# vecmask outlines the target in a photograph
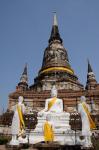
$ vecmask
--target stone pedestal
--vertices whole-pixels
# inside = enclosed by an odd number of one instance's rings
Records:
[[[43,115],[39,116],[38,117],[38,123],[34,131],[31,131],[29,137],[29,143],[32,144],[33,144],[44,141],[43,128],[44,123],[46,120],[46,116],[50,118],[50,121],[53,126],[54,132],[54,137],[55,135],[54,141],[55,141],[62,145],[66,144],[69,145],[75,145],[75,132],[72,130],[71,129],[70,124],[69,126],[70,114],[65,112],[59,113],[55,113],[49,112],[51,113],[44,113]]]
[[[7,144],[6,147],[7,150],[20,150],[21,148],[21,146],[19,145],[11,145]]]
[[[10,142],[9,141],[9,145],[14,146],[19,146],[19,141],[15,136],[15,139],[12,135],[12,138]]]
[[[21,137],[17,138],[17,136],[12,136],[12,138],[10,142],[9,141],[9,146],[19,146],[21,144],[27,144],[28,142],[28,137],[27,136],[24,138]]]

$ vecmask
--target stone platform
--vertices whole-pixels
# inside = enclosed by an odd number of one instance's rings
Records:
[[[44,113],[44,114],[37,117],[38,121],[37,125],[35,129],[36,130],[31,130],[30,134],[29,135],[29,142],[30,144],[34,144],[44,141],[44,130],[43,132],[44,128],[43,127],[46,120],[46,115],[49,119],[51,124],[52,124],[54,131],[54,139],[55,137],[54,141],[57,142],[58,142],[62,145],[66,144],[69,145],[75,145],[75,131],[71,130],[71,126],[69,125],[70,115],[70,114],[65,112],[59,113],[55,113],[49,112],[51,113],[46,113],[48,114]]]
[[[0,149],[1,150],[39,150],[37,148],[33,148],[33,146],[25,144],[21,144],[18,146],[13,146],[8,144],[4,146],[1,147],[5,149]]]
[[[33,145],[33,147],[38,149],[39,150],[81,150],[81,146],[79,145],[70,145],[72,146],[68,145],[61,145],[57,142],[51,142],[47,143],[43,142],[45,143],[41,142],[43,143],[38,143]]]
[[[80,145],[61,145],[57,142],[48,142],[50,143],[41,142],[39,143],[33,144],[34,145],[29,145],[29,148],[24,147],[26,148],[24,148],[21,144],[20,148],[19,146],[10,146],[0,145],[0,150],[97,150],[93,148],[86,148],[82,149]]]

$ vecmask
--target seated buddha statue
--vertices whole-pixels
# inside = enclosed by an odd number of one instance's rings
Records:
[[[46,99],[45,104],[45,108],[38,113],[39,116],[43,115],[41,114],[55,113],[62,113],[63,111],[63,103],[62,99],[57,98],[57,89],[56,89],[55,85],[54,85],[51,90],[51,98]]]
[[[43,141],[47,142],[55,140],[61,142],[59,143],[64,143],[65,140],[65,138],[67,143],[71,142],[71,139],[64,136],[64,133],[71,129],[70,124],[69,126],[70,114],[68,112],[64,112],[63,109],[63,103],[62,99],[57,98],[57,90],[55,86],[56,85],[54,85],[51,90],[51,97],[45,100],[45,108],[42,110],[38,112],[38,116],[37,118],[38,122],[35,129],[34,130],[30,137],[29,136],[30,143],[37,143]]]

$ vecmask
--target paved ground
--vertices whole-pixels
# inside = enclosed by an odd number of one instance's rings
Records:
[[[5,147],[5,145],[0,145],[0,150],[7,150]],[[36,149],[30,148],[28,149],[20,149],[23,150],[38,150]]]
[[[4,145],[0,145],[0,150],[6,150]]]

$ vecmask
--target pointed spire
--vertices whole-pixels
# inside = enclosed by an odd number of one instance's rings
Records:
[[[26,62],[23,73],[22,75],[27,75],[27,64]]]
[[[88,73],[93,72],[92,68],[90,64],[89,59],[87,59],[88,63]]]
[[[61,42],[62,44],[62,40],[60,36],[58,26],[56,13],[54,11],[53,24],[51,34],[49,41],[49,43],[55,40],[57,40]]]
[[[58,26],[57,18],[56,13],[55,11],[54,14],[53,26]]]
[[[25,64],[24,70],[20,79],[20,82],[23,83],[28,83],[27,68],[27,64]]]
[[[87,79],[86,85],[86,89],[94,89],[95,86],[97,82],[93,71],[89,61],[87,58],[88,66]]]
[[[29,89],[28,88],[28,76],[27,69],[27,65],[26,63],[23,71],[23,72],[21,76],[20,81],[16,87],[17,90],[22,91]]]
[[[87,79],[91,79],[89,78],[93,79],[91,78],[95,79],[95,76],[91,66],[89,60],[87,58],[88,64],[88,70],[87,75]]]

